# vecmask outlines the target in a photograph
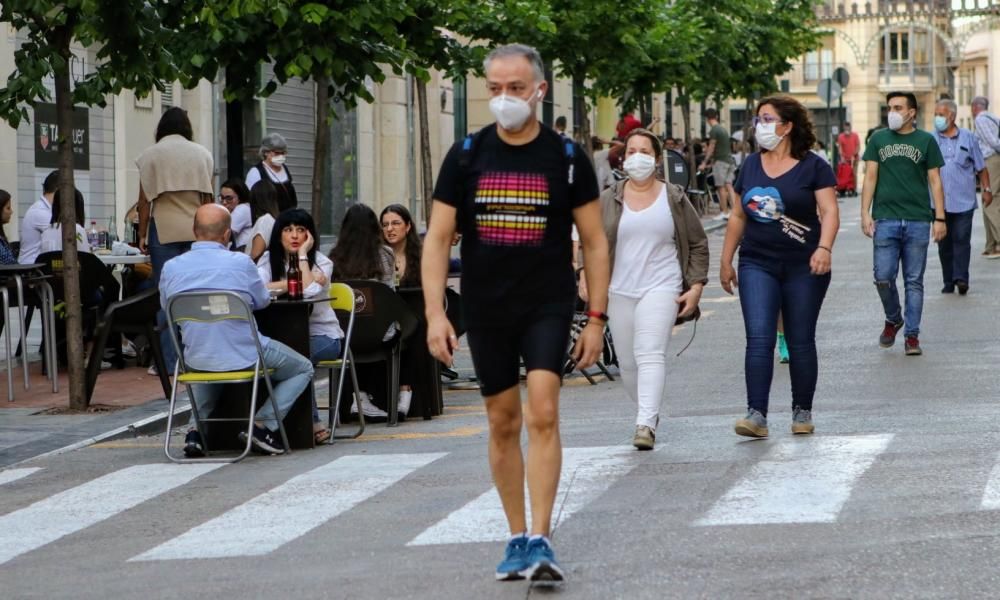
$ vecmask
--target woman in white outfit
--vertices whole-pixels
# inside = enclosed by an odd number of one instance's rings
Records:
[[[697,214],[681,188],[657,179],[658,167],[662,160],[662,149],[659,139],[648,130],[638,129],[627,135],[624,166],[628,178],[605,190],[601,197],[603,220],[610,247],[612,270],[609,301],[609,325],[618,355],[622,379],[628,395],[638,406],[633,446],[641,450],[653,449],[666,380],[667,348],[675,321],[691,318],[697,309],[708,272],[708,242]]]

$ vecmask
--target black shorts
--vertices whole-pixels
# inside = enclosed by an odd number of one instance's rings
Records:
[[[572,303],[541,304],[522,315],[511,324],[476,326],[469,326],[466,334],[482,396],[492,396],[519,384],[520,362],[522,358],[527,371],[542,369],[561,375],[566,361],[573,310]]]

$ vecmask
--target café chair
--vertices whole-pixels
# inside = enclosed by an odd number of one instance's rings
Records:
[[[327,443],[333,443],[333,439],[353,439],[359,437],[364,431],[365,425],[357,377],[350,348],[355,321],[355,291],[349,286],[342,283],[331,283],[329,292],[331,308],[337,313],[339,318],[347,320],[343,345],[343,358],[335,360],[327,360],[319,361],[313,366],[318,369],[326,369],[329,374],[329,427],[333,435]],[[339,413],[345,378],[349,370],[353,386],[353,392],[359,415],[359,429],[351,435],[335,435],[335,428]],[[333,376],[334,370],[339,370],[339,375],[335,395],[334,393]]]
[[[167,322],[172,342],[178,350],[168,412],[164,450],[168,459],[177,463],[204,462],[217,462],[232,463],[243,459],[251,450],[253,428],[258,404],[259,381],[263,378],[275,416],[280,414],[274,395],[270,376],[273,370],[266,368],[256,323],[251,308],[241,295],[232,291],[215,291],[185,292],[171,297],[166,306]],[[182,323],[217,324],[233,320],[245,323],[253,339],[257,352],[257,359],[252,367],[236,371],[201,371],[189,367],[185,360],[184,346],[178,338],[177,327]],[[172,425],[177,399],[178,384],[184,384],[189,397],[193,419],[208,452],[208,439],[202,423],[224,421],[246,421],[247,429],[246,446],[238,456],[227,458],[179,458],[170,453],[170,446]],[[203,418],[199,414],[191,385],[215,385],[253,382],[248,417],[222,418]],[[286,452],[291,450],[282,419],[277,418],[278,426]]]
[[[354,329],[350,345],[352,364],[386,363],[387,414],[387,426],[396,426],[398,422],[398,407],[400,356],[404,344],[418,328],[417,318],[399,295],[390,287],[380,282],[371,280],[344,280],[355,292]],[[394,323],[397,328],[390,340],[384,340],[385,334]]]
[[[97,324],[94,343],[86,367],[86,391],[88,403],[92,397],[103,356],[103,351],[113,334],[116,346],[120,347],[118,334],[144,334],[151,347],[154,363],[158,371],[165,398],[171,395],[171,385],[167,368],[163,357],[159,333],[155,327],[157,313],[160,309],[159,293],[158,288],[152,288],[118,302],[114,302],[107,307]]]

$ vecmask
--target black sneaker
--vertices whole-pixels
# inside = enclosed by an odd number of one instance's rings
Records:
[[[959,294],[963,296],[967,294],[969,289],[969,285],[967,281],[961,280],[956,280],[955,285]]]
[[[283,454],[285,450],[279,436],[270,430],[265,428],[254,425],[251,443],[253,452],[268,455],[278,455]],[[242,443],[246,443],[247,432],[240,432],[239,438]]]
[[[889,321],[885,321],[885,325],[883,331],[880,335],[879,340],[880,347],[887,348],[893,346],[898,332],[904,325],[903,320],[897,323],[893,323]]]
[[[186,435],[185,440],[185,445],[183,451],[186,458],[198,458],[205,457],[205,454],[200,433],[196,430],[191,429]]]

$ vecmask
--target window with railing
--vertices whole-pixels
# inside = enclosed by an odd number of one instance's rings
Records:
[[[880,61],[882,74],[908,74],[912,73],[916,76],[927,76],[931,74],[931,61],[933,38],[927,31],[897,31],[887,32],[883,37],[880,49]]]
[[[831,77],[833,70],[833,53],[832,49],[823,48],[821,49],[809,52],[805,55],[804,64],[804,79],[806,83],[815,82]]]

